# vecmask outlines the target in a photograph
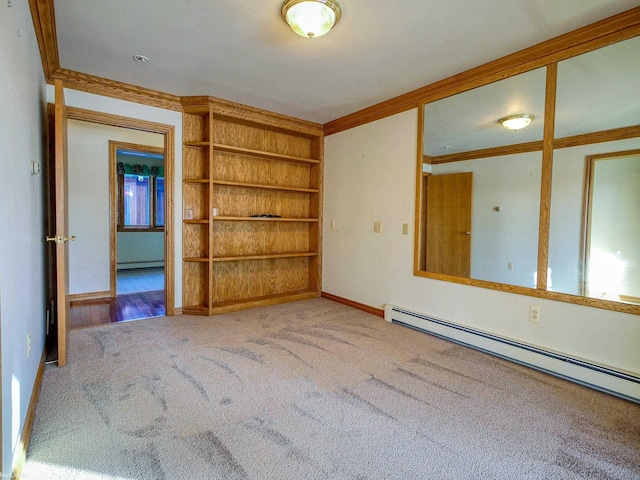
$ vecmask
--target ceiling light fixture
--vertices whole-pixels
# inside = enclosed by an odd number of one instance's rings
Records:
[[[526,113],[505,117],[498,120],[498,121],[504,128],[509,130],[516,131],[522,129],[526,127],[531,123],[535,116],[531,114]]]
[[[282,17],[287,24],[292,28],[294,32],[301,36],[311,38],[316,38],[325,35],[341,19],[341,8],[336,0],[285,0],[282,5],[281,12]]]
[[[143,55],[137,54],[135,55],[133,55],[134,62],[135,61],[139,63],[149,63],[149,58]]]

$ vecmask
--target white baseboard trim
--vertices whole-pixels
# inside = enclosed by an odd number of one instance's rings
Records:
[[[635,375],[551,351],[521,342],[505,338],[393,305],[387,304],[385,308],[385,320],[402,325],[494,355],[589,387],[621,397],[640,404],[640,377]]]

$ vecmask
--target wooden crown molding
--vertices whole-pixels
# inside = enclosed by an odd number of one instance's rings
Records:
[[[249,106],[210,96],[185,96],[180,98],[181,106],[186,113],[207,114],[210,107],[215,116],[226,117],[232,117],[250,123],[259,123],[263,128],[266,126],[274,130],[290,133],[294,131],[305,137],[312,138],[323,135],[323,125],[289,116]]]
[[[46,82],[51,84],[57,79],[62,80],[65,88],[77,90],[176,111],[182,111],[179,97],[177,96],[96,76],[61,68],[59,58],[55,19],[54,4],[53,0],[29,0],[29,4],[36,37],[40,52],[44,75]]]
[[[48,83],[52,83],[51,74],[60,67],[57,44],[57,39],[53,0],[29,0],[29,4],[36,37],[40,52],[45,79]]]
[[[59,68],[51,74],[52,79],[59,79],[63,81],[64,87],[89,93],[101,95],[114,98],[175,111],[182,112],[182,107],[179,96],[165,93],[125,83],[61,68]]]
[[[445,79],[363,109],[324,124],[325,136],[336,133],[418,107],[421,103],[435,100],[490,83],[495,81],[599,48],[640,34],[640,6],[578,29]]]

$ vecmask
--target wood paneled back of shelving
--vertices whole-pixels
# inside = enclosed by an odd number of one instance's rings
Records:
[[[323,149],[323,131],[320,125],[208,97],[186,97],[181,100],[184,107],[183,184],[184,313],[209,314],[315,297],[320,294],[321,280],[322,171]]]
[[[273,185],[290,187],[311,188],[311,165],[289,162],[276,162],[258,158],[222,152],[214,152],[213,174],[214,178],[225,180],[234,180],[249,183]]]
[[[235,264],[230,262],[224,262],[216,263],[214,267],[214,275],[216,279],[216,286],[213,295],[213,304],[222,304],[226,302],[265,297],[292,292],[308,291],[308,262],[306,258],[287,258],[285,259],[251,260]]]
[[[224,257],[240,255],[250,255],[273,254],[284,252],[297,252],[309,250],[309,229],[307,224],[296,222],[253,222],[236,221],[232,222],[215,222],[214,229],[217,241],[213,244],[213,255],[217,257]]]
[[[309,218],[309,200],[308,195],[298,193],[276,192],[247,188],[215,187],[213,195],[212,206],[218,208],[221,216],[236,217],[250,217],[254,215],[276,215],[287,218]]]
[[[260,127],[252,125],[248,123],[236,123],[236,120],[226,117],[215,117],[213,128],[214,142],[222,144],[275,153],[299,157],[310,158],[311,153],[310,138],[285,133],[275,130],[265,129],[265,126]]]

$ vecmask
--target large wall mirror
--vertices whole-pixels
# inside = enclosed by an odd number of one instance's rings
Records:
[[[640,314],[640,93],[640,37],[635,37],[567,58],[455,94],[422,104],[417,175],[415,271],[417,275]],[[499,119],[525,113],[534,117],[528,127],[514,131],[504,128]]]

